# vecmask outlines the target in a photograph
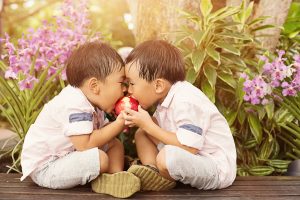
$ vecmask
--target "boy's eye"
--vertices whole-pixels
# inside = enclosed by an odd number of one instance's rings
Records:
[[[128,87],[128,82],[120,82],[122,86]]]

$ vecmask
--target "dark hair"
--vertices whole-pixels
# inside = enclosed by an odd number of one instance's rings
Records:
[[[133,49],[126,59],[125,63],[127,64],[131,62],[138,62],[139,66],[139,76],[149,82],[154,80],[157,78],[162,78],[167,80],[172,84],[176,82],[185,80],[185,72],[184,61],[181,53],[176,47],[165,41],[161,40],[151,40],[142,43]]]
[[[116,70],[120,70],[124,67],[124,63],[122,59],[116,50],[115,50],[107,44],[97,41],[93,42],[88,42],[82,45],[71,54],[66,63],[66,73],[69,84],[75,87],[80,87],[87,78],[95,77],[99,80],[104,81],[106,77]]]

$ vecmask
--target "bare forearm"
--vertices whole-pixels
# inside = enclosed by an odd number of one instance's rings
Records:
[[[117,121],[115,121],[100,129],[96,130],[95,130],[90,134],[75,136],[71,136],[70,138],[75,147],[76,150],[81,151],[82,151],[96,147],[101,147],[110,141],[115,137],[123,130],[124,126],[121,122]]]
[[[145,131],[150,135],[154,137],[159,140],[165,144],[167,144],[177,146],[190,152],[191,153],[196,154],[199,150],[194,148],[183,145],[178,141],[176,134],[162,129],[155,123],[150,123],[152,124],[148,124],[148,126],[144,128],[144,132]]]
[[[115,137],[123,130],[123,126],[118,121],[114,121],[108,125],[97,130],[94,130],[90,136],[89,141],[87,145],[89,147],[100,147],[104,145],[114,138]]]

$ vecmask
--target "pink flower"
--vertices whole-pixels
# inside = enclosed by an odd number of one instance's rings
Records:
[[[61,8],[62,12],[62,16],[56,16],[53,18],[57,21],[52,24],[44,20],[42,24],[37,30],[29,29],[27,34],[22,36],[18,41],[17,45],[12,44],[8,34],[5,34],[5,38],[0,40],[3,43],[7,54],[1,55],[1,58],[8,58],[9,64],[9,68],[4,77],[17,79],[22,77],[28,77],[19,81],[20,88],[25,89],[30,89],[35,82],[33,78],[37,79],[42,72],[50,65],[52,65],[48,72],[48,78],[54,74],[58,69],[62,68],[73,50],[79,45],[89,41],[90,35],[88,27],[90,22],[88,19],[87,1],[85,0],[79,2],[77,1],[65,0]],[[92,35],[91,39],[99,39],[99,36]],[[64,73],[62,76],[57,76],[66,81]],[[34,73],[31,72],[34,67]]]
[[[286,65],[286,58],[283,58],[285,52],[281,50],[278,50],[278,57],[274,59],[271,63],[269,61],[266,57],[262,56],[259,58],[265,62],[262,74],[259,74],[252,79],[246,79],[243,90],[245,91],[244,100],[249,102],[254,105],[259,104],[264,105],[268,103],[271,98],[282,101],[282,98],[286,96],[296,96],[300,90],[300,55],[294,55],[294,61],[291,65]],[[278,96],[276,91],[280,91],[282,96]]]
[[[12,68],[9,68],[5,73],[5,78],[8,79],[10,78],[15,79],[17,78],[17,73],[14,72]]]
[[[39,80],[34,77],[30,76],[27,77],[27,78],[19,82],[20,90],[31,89],[33,88],[34,83],[38,81]]]

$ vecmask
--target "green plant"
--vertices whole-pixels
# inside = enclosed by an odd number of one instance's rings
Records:
[[[216,88],[218,82],[224,83],[231,88],[236,88],[235,72],[247,69],[247,62],[253,63],[253,59],[256,52],[253,52],[253,48],[256,51],[260,49],[260,44],[255,37],[253,33],[257,30],[270,27],[253,27],[265,18],[260,18],[247,22],[252,12],[253,2],[247,8],[244,3],[239,7],[225,7],[211,14],[212,5],[209,0],[206,1],[201,1],[200,7],[202,16],[188,12],[182,11],[183,15],[189,22],[193,23],[193,26],[184,26],[178,33],[178,37],[176,43],[179,48],[183,51],[185,58],[187,69],[187,80],[196,85],[209,97],[212,102],[215,102]]]
[[[281,33],[280,42],[278,49],[286,50],[287,54],[288,55],[286,55],[289,60],[292,60],[292,55],[297,54],[295,53],[300,53],[300,3],[298,2],[293,2],[291,5],[286,21],[283,26],[283,29]]]
[[[184,26],[178,33],[176,44],[182,51],[186,62],[187,72],[187,80],[192,83],[203,91],[225,116],[231,128],[236,144],[238,159],[238,175],[268,175],[274,173],[282,173],[285,171],[271,165],[277,165],[286,169],[288,162],[281,159],[280,148],[280,142],[276,135],[278,127],[273,116],[278,114],[271,105],[264,108],[257,106],[248,104],[243,102],[244,91],[243,90],[243,79],[239,77],[243,71],[257,70],[262,64],[256,57],[264,51],[255,33],[256,31],[274,27],[271,25],[258,26],[267,17],[262,17],[255,19],[251,18],[253,6],[253,2],[247,5],[244,0],[239,7],[225,7],[212,13],[212,6],[210,0],[201,1],[200,8],[202,16],[193,13],[182,11],[183,15],[187,21],[192,23],[193,25]]]
[[[54,74],[46,79],[47,77],[49,66],[48,69],[43,71],[38,77],[39,81],[31,90],[21,90],[18,84],[18,80],[12,79],[7,80],[0,76],[0,97],[4,99],[4,104],[0,104],[0,109],[2,110],[3,114],[19,137],[20,139],[16,146],[12,149],[8,151],[1,155],[1,157],[11,153],[12,157],[13,163],[9,168],[9,171],[12,170],[20,172],[20,151],[21,151],[24,138],[31,124],[33,124],[37,116],[40,112],[43,106],[51,97],[56,95],[60,90],[63,86],[59,85],[54,80],[61,71],[60,69]],[[0,71],[7,71],[8,67],[4,63],[0,61]]]

